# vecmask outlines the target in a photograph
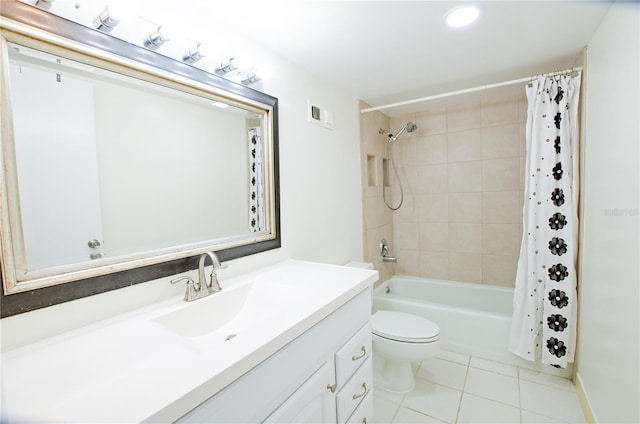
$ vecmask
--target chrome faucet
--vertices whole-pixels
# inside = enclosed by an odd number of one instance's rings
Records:
[[[171,280],[171,284],[175,284],[181,281],[186,281],[187,286],[184,298],[185,301],[193,301],[221,291],[221,289],[216,272],[219,269],[227,268],[227,265],[221,264],[217,256],[214,252],[206,252],[200,256],[198,270],[198,283],[196,284],[192,278],[188,276],[182,276],[175,279]],[[211,258],[212,266],[212,270],[208,280],[205,274],[204,267],[207,257]]]
[[[390,254],[388,244],[386,240],[387,239],[382,239],[379,248],[380,248],[380,252],[383,262],[388,262],[395,263],[397,262],[397,258],[389,255]]]
[[[201,255],[199,261],[198,273],[200,282],[200,290],[206,289],[209,295],[221,291],[221,287],[220,287],[216,272],[217,269],[226,268],[226,265],[224,266],[221,264],[217,256],[214,252],[208,252]],[[204,265],[207,257],[211,258],[212,266],[212,271],[207,282],[204,272]]]

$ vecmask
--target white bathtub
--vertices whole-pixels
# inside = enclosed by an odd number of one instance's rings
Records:
[[[496,286],[399,276],[394,276],[377,287],[374,292],[373,301],[373,311],[382,310],[400,311],[419,315],[437,323],[441,329],[441,345],[442,349],[505,363],[564,377],[571,378],[571,368],[560,370],[538,363],[526,361],[508,351],[508,343],[512,310],[513,289]]]

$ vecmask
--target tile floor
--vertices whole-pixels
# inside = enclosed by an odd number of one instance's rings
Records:
[[[451,352],[444,351],[436,357],[423,362],[417,370],[415,390],[405,395],[396,395],[380,390],[374,390],[374,422],[379,423],[549,423],[584,423],[585,421],[574,386],[569,380],[509,365]]]

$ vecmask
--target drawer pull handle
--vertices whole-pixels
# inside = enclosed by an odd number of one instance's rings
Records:
[[[352,396],[353,400],[355,400],[362,397],[366,395],[368,391],[366,384],[367,383],[364,383],[362,384],[363,392],[359,394],[355,394]]]
[[[365,416],[362,421],[363,424],[367,424],[367,419]]]
[[[327,386],[326,388],[332,392],[330,393],[335,393],[337,386],[336,384],[327,384]]]
[[[352,356],[352,361],[356,361],[361,359],[365,357],[367,353],[366,350],[365,346],[362,346],[361,349],[361,354],[357,356]]]

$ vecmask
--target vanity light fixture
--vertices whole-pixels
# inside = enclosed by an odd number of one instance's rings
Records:
[[[447,12],[444,19],[447,25],[453,28],[459,28],[467,26],[476,21],[480,14],[480,11],[478,7],[471,5],[465,5],[458,7],[454,8]]]
[[[46,10],[48,10],[51,8],[52,4],[55,0],[36,0],[34,4],[34,5]]]
[[[228,62],[220,64],[219,66],[215,68],[214,72],[216,75],[223,76],[233,71],[238,69],[238,68],[234,63],[234,58],[232,57],[230,58],[229,58]]]
[[[185,63],[192,64],[200,60],[206,56],[203,51],[203,47],[202,46],[199,42],[194,49],[190,50],[184,55],[183,55],[182,59]]]
[[[165,43],[171,39],[167,37],[165,30],[163,31],[161,26],[159,26],[156,31],[148,35],[146,39],[144,40],[143,45],[147,48],[151,50],[156,50]]]
[[[107,4],[94,20],[94,27],[98,30],[106,33],[110,33],[121,21],[123,18],[124,10],[118,10],[121,8],[119,6],[115,6],[112,4]]]
[[[241,83],[244,85],[250,85],[261,80],[262,79],[255,74],[256,73],[250,72],[252,73],[248,73],[241,79]]]

